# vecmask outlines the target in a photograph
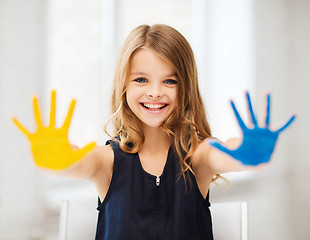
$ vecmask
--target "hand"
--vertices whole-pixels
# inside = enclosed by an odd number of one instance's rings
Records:
[[[233,101],[231,101],[231,105],[238,122],[243,134],[242,144],[236,149],[229,149],[219,142],[214,140],[207,141],[213,146],[220,150],[243,163],[245,165],[251,165],[255,166],[269,161],[274,150],[275,145],[278,138],[279,134],[287,128],[295,119],[295,115],[291,116],[287,122],[281,127],[275,131],[270,130],[269,126],[270,120],[270,94],[267,94],[267,100],[266,115],[265,122],[263,127],[259,127],[252,107],[252,105],[248,91],[246,94],[248,109],[250,114],[253,127],[250,128],[246,126],[239,114],[237,110]]]
[[[51,94],[51,101],[50,122],[48,126],[43,126],[43,122],[41,116],[39,108],[38,99],[34,96],[33,101],[34,114],[37,127],[37,132],[31,133],[15,118],[12,119],[17,126],[29,139],[35,164],[40,167],[55,170],[61,170],[66,168],[80,160],[97,145],[94,142],[89,144],[82,149],[73,150],[68,140],[68,131],[76,101],[72,99],[70,106],[69,111],[62,127],[58,128],[55,127],[56,101],[56,92],[53,90]]]

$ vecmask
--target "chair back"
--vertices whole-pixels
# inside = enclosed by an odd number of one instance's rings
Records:
[[[218,203],[212,204],[210,208],[212,217],[213,230],[214,238],[216,240],[248,240],[248,217],[247,202],[226,202],[224,203]]]
[[[97,201],[93,200],[89,200],[73,201],[64,200],[61,205],[59,227],[59,240],[76,240],[95,239],[96,230],[98,213],[97,209]]]

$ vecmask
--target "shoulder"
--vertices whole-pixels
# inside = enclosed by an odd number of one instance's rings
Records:
[[[191,155],[192,164],[195,169],[196,166],[196,168],[203,165],[207,165],[210,152],[212,148],[207,142],[209,138],[202,141],[200,141],[197,147],[193,153],[192,157]]]
[[[96,173],[93,175],[92,180],[96,181],[98,178],[102,178],[102,176],[108,176],[112,174],[114,161],[114,153],[111,145],[106,145],[102,146],[97,146],[94,151],[94,154],[96,158],[98,165],[97,164],[98,167]]]
[[[103,145],[97,146],[99,154],[100,153],[112,153],[113,151],[113,149],[111,143],[113,143],[112,141],[108,141],[105,145]],[[109,145],[108,143],[109,142]]]
[[[212,178],[215,173],[210,162],[210,155],[212,148],[208,143],[208,139],[207,139],[200,142],[199,143],[192,156],[191,157],[191,161],[196,177],[201,175],[202,176],[209,178],[211,177]]]
[[[102,146],[98,146],[96,150],[96,154],[99,162],[103,165],[113,165],[114,157],[114,152],[111,145],[106,145]]]
[[[213,171],[212,166],[210,163],[209,157],[211,150],[211,146],[207,143],[207,139],[201,141],[195,150],[191,158],[192,165],[196,180],[197,183],[200,191],[204,198],[206,197],[209,190],[212,179],[215,174],[214,169]]]
[[[110,145],[98,146],[96,149],[96,154],[98,158],[102,160],[109,161],[113,160],[114,156],[114,153],[111,145],[109,144]]]

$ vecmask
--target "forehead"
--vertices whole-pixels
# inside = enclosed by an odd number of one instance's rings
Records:
[[[174,67],[166,60],[160,56],[157,52],[152,49],[144,47],[136,51],[132,56],[130,67],[130,74],[143,73],[158,75],[176,75],[176,72]]]

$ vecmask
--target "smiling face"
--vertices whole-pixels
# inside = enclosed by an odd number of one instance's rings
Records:
[[[129,78],[127,85],[126,97],[128,105],[134,114],[140,119],[144,126],[155,127],[159,127],[175,109],[177,105],[178,79],[174,68],[163,59],[157,55],[155,51],[149,48],[141,48],[133,54],[130,67]]]

